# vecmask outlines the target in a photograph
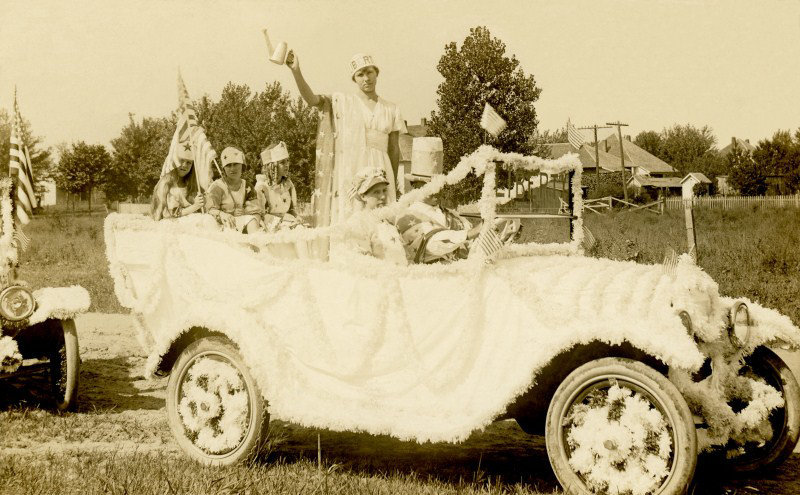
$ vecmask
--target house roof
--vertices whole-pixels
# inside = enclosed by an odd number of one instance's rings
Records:
[[[415,125],[406,125],[409,134],[413,137],[422,137],[427,136],[428,130],[428,126],[423,124],[419,124]]]
[[[568,153],[577,153],[580,161],[584,170],[590,169],[596,171],[595,156],[595,147],[585,144],[578,150],[569,143],[554,143],[544,145],[550,149],[550,158],[558,158]],[[620,171],[619,159],[601,150],[598,152],[601,169],[608,171]]]
[[[678,177],[653,177],[646,175],[634,175],[628,182],[634,182],[634,181],[643,187],[650,186],[648,187],[667,188],[681,188],[682,180]]]
[[[697,172],[691,172],[684,177],[680,182],[682,184],[687,181],[690,177],[695,179],[699,183],[704,183],[711,184],[711,182],[704,174]]]
[[[626,139],[623,145],[623,149],[625,154],[626,167],[637,167],[646,171],[651,174],[658,173],[673,173],[677,171],[667,163],[638,146],[634,143]],[[609,153],[619,159],[620,153],[620,145],[619,140],[616,134],[613,134],[600,142],[601,150],[605,149]]]
[[[726,156],[732,152],[734,144],[739,148],[750,152],[754,151],[756,147],[747,140],[744,140],[740,138],[732,137],[731,143],[724,147],[719,152],[720,156]]]

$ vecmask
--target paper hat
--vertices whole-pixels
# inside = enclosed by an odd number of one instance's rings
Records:
[[[272,163],[289,158],[288,150],[284,142],[281,141],[277,144],[271,146],[263,151],[260,156],[263,164],[265,165],[269,163]]]
[[[240,164],[244,165],[245,161],[243,152],[238,149],[234,147],[227,147],[222,151],[221,156],[222,166],[224,167],[230,164]]]
[[[389,184],[385,171],[380,168],[374,167],[361,170],[355,175],[352,187],[348,193],[349,198],[353,199],[368,192],[373,187],[380,184]]]
[[[432,176],[442,174],[443,172],[443,143],[440,137],[414,137],[412,145],[412,152],[411,169],[410,173],[405,174],[407,180],[414,182],[418,181],[429,182]]]
[[[355,75],[355,73],[365,67],[372,66],[377,67],[372,56],[362,53],[358,53],[351,58],[349,65],[351,72],[351,77]]]
[[[191,149],[191,144],[187,141],[179,142],[177,146],[176,153],[177,158],[181,160],[187,160],[192,161],[194,158]]]

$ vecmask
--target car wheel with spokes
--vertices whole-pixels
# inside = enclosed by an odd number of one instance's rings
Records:
[[[266,402],[235,345],[224,337],[211,336],[203,338],[190,344],[181,354],[172,369],[167,388],[167,412],[170,427],[182,449],[194,459],[204,464],[215,465],[229,465],[252,459],[256,456],[267,435],[269,419]]]
[[[603,358],[580,366],[561,383],[551,400],[546,419],[546,442],[548,455],[555,474],[567,493],[578,494],[619,493],[672,495],[685,494],[693,477],[697,459],[697,442],[693,417],[683,397],[674,385],[658,371],[638,361],[619,358]]]

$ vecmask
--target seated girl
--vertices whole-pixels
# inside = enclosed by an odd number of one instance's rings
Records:
[[[242,171],[245,162],[243,152],[235,147],[227,147],[222,152],[221,156],[223,176],[212,183],[208,191],[208,212],[225,228],[234,229],[243,233],[251,233],[263,230],[260,219],[263,211],[258,203],[254,190],[248,186],[242,176]]]
[[[398,265],[407,265],[407,261],[404,247],[396,227],[388,221],[376,218],[366,212],[386,205],[388,197],[388,188],[390,184],[383,168],[365,168],[356,174],[353,185],[349,192],[350,199],[354,201],[355,211],[348,222],[352,226],[358,226],[358,231],[346,236],[345,242],[348,247],[364,254],[371,255]]]
[[[289,155],[286,146],[282,141],[264,150],[261,154],[261,158],[263,166],[262,173],[256,176],[257,181],[255,188],[260,203],[264,209],[264,224],[268,232],[298,226],[302,224],[296,213],[297,199],[296,189],[288,174],[289,166]]]
[[[193,164],[191,152],[182,146],[178,146],[177,156],[172,157],[173,161],[171,169],[160,178],[154,189],[151,204],[151,215],[156,221],[165,218],[174,218],[184,216],[201,210],[205,204],[205,198],[198,188],[198,183]]]

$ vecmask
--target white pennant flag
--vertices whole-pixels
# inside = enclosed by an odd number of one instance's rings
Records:
[[[480,124],[482,128],[496,138],[506,127],[507,125],[506,121],[501,117],[491,105],[487,102],[484,107]]]

